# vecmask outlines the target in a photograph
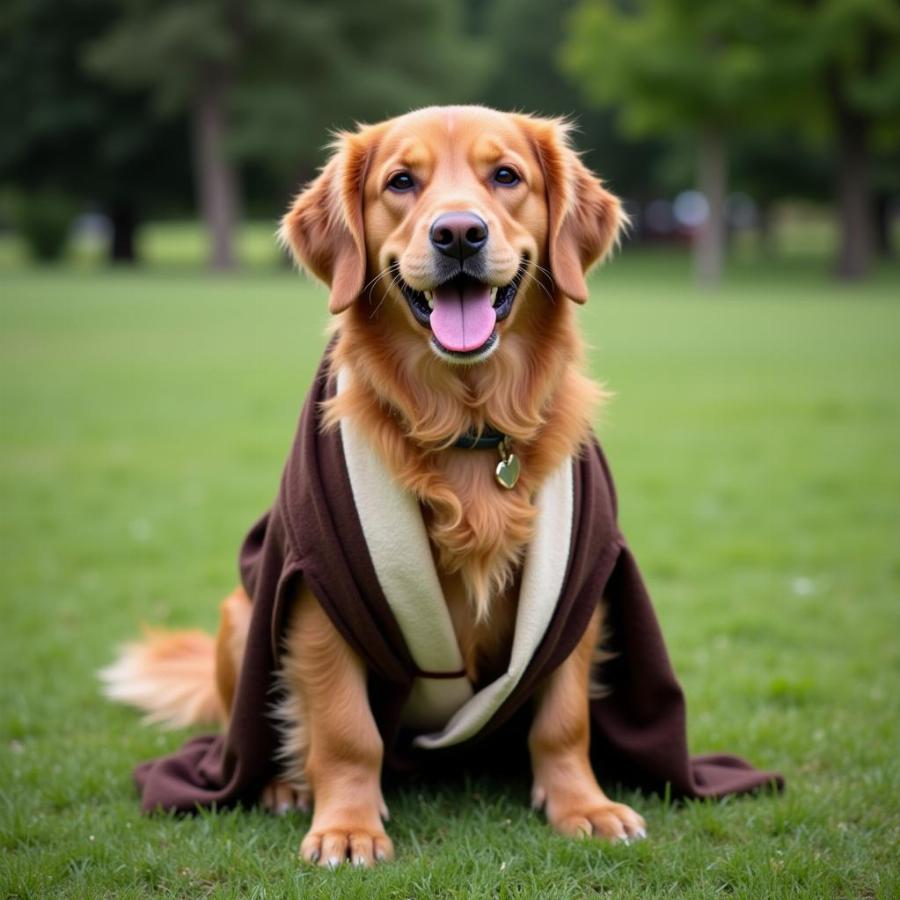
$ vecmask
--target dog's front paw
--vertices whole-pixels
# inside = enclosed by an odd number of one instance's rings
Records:
[[[623,841],[627,843],[631,840],[646,837],[646,827],[643,818],[626,805],[606,801],[596,805],[591,805],[571,811],[567,811],[562,815],[548,819],[553,828],[562,834],[573,837],[582,837],[591,836],[612,841]]]
[[[558,832],[569,837],[593,837],[614,841],[628,842],[646,837],[646,825],[644,819],[627,805],[612,802],[601,792],[588,792],[581,797],[571,796],[554,797],[536,789],[534,797],[535,806],[545,806],[548,823]]]
[[[393,859],[394,852],[392,842],[381,827],[362,827],[351,824],[340,827],[332,825],[316,828],[316,822],[304,838],[300,847],[300,856],[309,863],[333,869],[346,862],[363,867],[370,867],[375,864]]]

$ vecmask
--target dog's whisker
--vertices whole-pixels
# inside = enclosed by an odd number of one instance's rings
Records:
[[[384,294],[384,295],[372,311],[370,315],[370,319],[375,316],[383,304],[388,294],[392,288],[398,285],[401,280],[401,276],[398,269],[395,275],[388,286]],[[391,271],[390,269],[385,271]]]
[[[387,274],[389,270],[383,269],[378,272],[371,280],[365,284],[362,291],[370,291],[378,281],[382,278]]]
[[[365,285],[362,292],[366,292],[367,298],[371,303],[371,293],[378,281],[395,271],[394,267],[390,267],[380,271]]]
[[[543,283],[540,279],[536,278],[533,273],[529,271],[525,271],[523,274],[523,278],[527,278],[544,292],[547,296],[551,303],[555,303],[555,299],[552,294]]]
[[[538,284],[554,305],[555,303],[555,295],[552,289],[554,282],[553,276],[549,269],[537,263],[533,264],[539,275],[546,276],[548,282],[545,286],[543,279],[539,277],[535,277],[531,271],[527,272],[534,282]]]
[[[537,263],[534,263],[534,266],[537,271],[543,275],[546,275],[549,284],[551,287],[554,281],[552,272],[547,268]]]

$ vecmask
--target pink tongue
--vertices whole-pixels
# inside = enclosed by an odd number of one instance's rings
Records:
[[[430,317],[431,329],[441,345],[449,351],[466,352],[478,349],[490,338],[496,323],[496,313],[492,306],[490,289],[488,285],[467,281],[464,288],[450,282],[433,290],[434,307]]]

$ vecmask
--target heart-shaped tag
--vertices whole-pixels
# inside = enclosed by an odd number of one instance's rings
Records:
[[[517,456],[510,452],[506,457],[500,460],[496,467],[495,474],[496,479],[499,485],[506,489],[510,489],[514,488],[518,480],[520,473],[520,465]]]

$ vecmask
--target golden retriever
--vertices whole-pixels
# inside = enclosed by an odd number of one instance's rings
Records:
[[[587,441],[601,391],[585,376],[573,305],[587,300],[586,271],[614,246],[623,217],[618,203],[572,150],[565,122],[462,106],[429,108],[338,136],[323,172],[299,195],[282,221],[281,236],[301,265],[328,285],[335,322],[330,364],[353,372],[349,387],[328,402],[326,428],[348,417],[362,430],[396,482],[419,499],[446,603],[471,682],[484,683],[506,668],[516,619],[518,577],[535,522],[534,495],[546,477]],[[276,811],[313,800],[312,826],[301,843],[301,856],[309,862],[370,864],[393,857],[392,844],[384,829],[381,785],[382,741],[367,699],[367,669],[305,586],[293,602],[282,674],[293,724],[284,731],[285,777],[264,790],[261,802]],[[544,808],[550,825],[564,834],[626,839],[645,835],[642,817],[603,794],[589,761],[588,693],[591,666],[601,626],[599,606],[575,651],[548,679],[537,696],[529,740],[536,805]],[[116,694],[177,725],[228,715],[239,674],[251,603],[240,589],[225,601],[215,646],[196,633],[154,636],[132,651],[130,683]],[[489,427],[503,433],[520,460],[520,478],[509,490],[495,485],[496,453],[454,447],[457,437]],[[184,664],[165,690],[153,664],[181,652]]]

